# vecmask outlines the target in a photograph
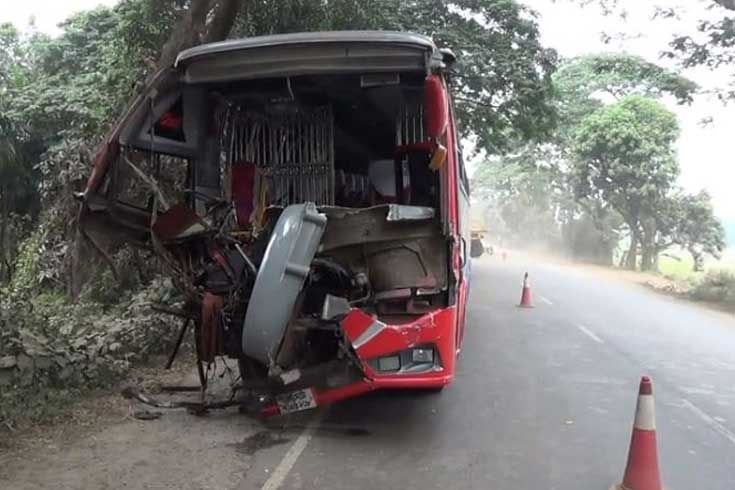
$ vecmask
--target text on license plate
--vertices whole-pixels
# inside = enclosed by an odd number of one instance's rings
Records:
[[[285,414],[309,409],[317,406],[312,390],[309,388],[282,394],[275,398],[281,414]]]

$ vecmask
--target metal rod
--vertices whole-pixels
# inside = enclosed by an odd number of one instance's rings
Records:
[[[187,317],[184,321],[181,328],[175,344],[166,364],[165,369],[167,370],[171,369],[173,363],[178,354],[179,350],[189,326],[191,319]]]

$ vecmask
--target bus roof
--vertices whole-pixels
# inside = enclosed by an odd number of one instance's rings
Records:
[[[259,48],[294,45],[315,44],[388,44],[398,46],[415,47],[423,50],[436,51],[436,46],[432,40],[425,36],[407,32],[385,31],[326,31],[322,32],[313,32],[282,34],[235,39],[201,45],[182,51],[178,56],[175,63],[176,66],[202,56],[212,55]]]
[[[443,66],[442,55],[430,38],[413,33],[384,31],[332,31],[272,35],[232,40],[197,46],[180,52],[174,65],[183,73],[185,83],[224,82],[276,76],[291,76],[315,74],[426,71]]]

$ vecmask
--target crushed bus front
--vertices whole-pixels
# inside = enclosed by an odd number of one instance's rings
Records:
[[[98,152],[82,202],[80,224],[83,236],[102,253],[125,242],[155,252],[186,299],[183,314],[194,326],[200,368],[225,355],[238,360],[241,377],[239,389],[256,395],[266,415],[305,409],[380,388],[440,389],[453,380],[455,358],[461,344],[468,285],[467,179],[461,167],[445,71],[454,56],[438,49],[430,39],[412,34],[379,32],[338,32],[269,36],[200,46],[181,53],[174,66],[162,71],[133,104]]]

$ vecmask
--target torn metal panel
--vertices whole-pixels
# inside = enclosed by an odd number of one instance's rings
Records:
[[[402,205],[390,204],[386,220],[390,222],[399,221],[414,221],[429,220],[435,218],[435,211],[432,207],[420,206]]]
[[[319,251],[323,252],[351,245],[396,240],[406,240],[436,236],[441,234],[440,224],[432,219],[404,221],[388,221],[387,217],[390,210],[389,204],[362,209],[327,207],[321,209],[330,218],[330,225],[325,232]]]
[[[376,291],[387,291],[405,288],[423,288],[442,289],[447,285],[446,254],[447,247],[445,241],[440,237],[435,237],[410,240],[400,240],[378,243],[366,244],[363,249],[367,267],[370,272],[370,280],[373,287]]]

